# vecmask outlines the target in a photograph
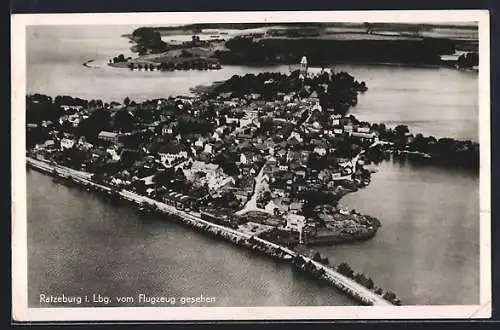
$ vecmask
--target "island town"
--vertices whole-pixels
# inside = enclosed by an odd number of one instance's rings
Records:
[[[100,100],[85,100],[68,96],[26,95],[27,166],[54,176],[55,181],[99,192],[111,200],[135,203],[140,212],[164,215],[201,232],[289,263],[299,272],[328,283],[366,305],[401,305],[401,299],[388,289],[378,287],[371,278],[352,269],[346,261],[334,266],[319,254],[304,248],[318,244],[338,244],[369,239],[381,228],[383,220],[340,207],[338,203],[343,196],[369,185],[377,163],[391,158],[444,166],[459,166],[469,170],[478,170],[479,146],[476,142],[411,134],[407,126],[388,127],[382,123],[368,123],[348,114],[349,108],[356,106],[358,93],[368,92],[368,87],[346,72],[323,69],[318,73],[309,73],[307,58],[303,57],[298,68],[289,74],[267,73],[234,76],[223,82],[196,88],[194,96],[182,96],[136,102],[127,98],[120,102],[105,103]]]

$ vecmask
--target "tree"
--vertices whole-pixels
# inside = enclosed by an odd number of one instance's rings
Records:
[[[350,278],[352,278],[354,274],[352,273],[354,273],[352,269],[346,262],[343,262],[338,265],[337,270],[340,274],[344,275]]]
[[[372,34],[373,33],[374,25],[373,23],[368,22],[364,22],[363,24],[366,29],[366,33],[368,34]]]
[[[203,197],[209,194],[209,187],[208,183],[206,183],[201,187],[200,192],[201,196]]]
[[[100,132],[104,130],[108,130],[110,126],[109,123],[110,119],[110,115],[108,111],[104,110],[97,110],[92,113],[88,118],[81,121],[78,126],[76,130],[76,134],[80,136],[85,136],[91,144],[96,142],[97,136]]]
[[[128,106],[130,104],[130,100],[129,97],[125,97],[124,101],[123,102],[125,106]]]
[[[478,53],[469,53],[471,52],[460,55],[457,62],[457,65],[462,68],[468,68],[479,65],[479,58]]]
[[[406,135],[405,134],[409,133],[409,129],[407,125],[397,125],[394,130],[396,134],[398,137],[402,137]]]
[[[168,168],[163,171],[159,172],[158,172],[153,176],[152,180],[155,184],[157,187],[167,186],[170,184],[170,180],[172,180],[175,174],[174,169],[172,168]]]
[[[390,291],[386,291],[386,292],[383,297],[388,300],[391,301],[395,301],[395,300],[397,297],[394,293]]]
[[[184,180],[186,179],[186,177],[183,170],[180,167],[176,170],[175,174],[177,178]]]
[[[319,252],[316,252],[313,257],[312,259],[317,262],[321,262],[322,258]]]
[[[220,165],[224,173],[230,176],[238,175],[239,173],[239,169],[235,162],[231,159],[230,159],[229,155],[223,153],[219,153],[215,158],[214,163]]]
[[[364,179],[369,179],[371,178],[371,174],[370,171],[366,170],[367,169],[362,168],[361,173],[361,178]]]
[[[146,189],[147,189],[145,182],[142,180],[135,180],[132,185],[136,190],[136,192],[140,195],[142,195],[146,193]]]
[[[366,283],[366,287],[369,289],[373,289],[374,287],[374,283],[372,279],[370,278],[369,277]]]
[[[116,112],[113,118],[114,124],[114,128],[117,129],[125,131],[130,131],[133,129],[135,120],[134,121],[134,117],[127,111],[125,110],[121,110],[117,112]]]

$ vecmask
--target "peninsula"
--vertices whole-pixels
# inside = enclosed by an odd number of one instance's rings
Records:
[[[221,68],[221,64],[236,65],[259,65],[295,64],[305,55],[318,66],[326,66],[336,63],[346,62],[369,63],[385,63],[409,65],[438,66],[455,66],[459,68],[477,68],[479,63],[477,30],[475,26],[460,26],[454,27],[424,24],[332,23],[269,23],[265,24],[224,24],[216,26],[209,24],[199,24],[176,27],[142,27],[125,36],[130,39],[132,51],[139,55],[135,58],[120,58],[120,54],[109,61],[111,66],[142,70],[217,69]],[[173,37],[186,36],[181,41]]]

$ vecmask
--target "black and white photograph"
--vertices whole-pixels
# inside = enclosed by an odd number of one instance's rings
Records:
[[[487,11],[452,11],[177,13],[66,14],[12,15],[12,124],[13,284],[13,318],[20,321],[88,320],[232,320],[315,319],[480,318],[491,317],[490,223],[489,20]]]

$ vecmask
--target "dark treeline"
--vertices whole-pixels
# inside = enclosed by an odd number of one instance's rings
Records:
[[[141,55],[149,53],[147,52],[158,53],[168,50],[168,44],[161,40],[161,34],[153,28],[149,27],[141,27],[132,32],[132,36],[136,42],[136,46],[133,48]]]
[[[333,22],[280,22],[278,23],[198,23],[179,26],[162,26],[150,27],[156,31],[190,31],[200,32],[204,29],[237,29],[241,30],[246,29],[252,29],[266,27],[272,28],[287,27],[316,28],[339,27],[353,27],[353,23]],[[358,26],[366,27],[369,24],[374,30],[393,31],[406,32],[431,30],[434,28],[449,28],[449,25],[431,24],[392,23],[365,23],[359,23]],[[477,28],[477,25],[472,24],[470,25],[461,25],[453,26],[454,29],[466,29]]]
[[[462,68],[471,68],[475,66],[479,65],[479,54],[475,52],[471,52],[464,54],[460,55],[457,61],[457,65]]]
[[[205,29],[221,29],[222,31],[225,29],[236,29],[240,30],[251,29],[275,26],[279,25],[280,26],[304,28],[321,28],[326,27],[325,23],[312,22],[308,23],[302,23],[299,22],[295,23],[281,23],[277,24],[263,23],[204,23],[189,24],[180,26],[168,26],[146,27],[142,27],[137,29],[133,32],[133,36],[141,35],[145,33],[151,34],[153,32],[161,33],[162,31],[166,32],[175,33],[181,32],[200,33]]]
[[[136,70],[153,71],[157,70],[160,71],[188,70],[192,69],[199,70],[221,69],[220,65],[217,59],[209,58],[194,58],[183,57],[179,58],[174,58],[166,60],[158,64],[148,63],[135,63],[131,62],[126,66],[131,70],[138,69]]]
[[[31,123],[40,123],[45,120],[57,121],[65,112],[60,105],[78,106],[85,107],[89,106],[89,101],[79,98],[75,98],[68,96],[58,96],[53,99],[52,97],[40,94],[26,95],[26,122]]]
[[[378,131],[380,140],[394,143],[393,147],[396,153],[401,153],[399,157],[410,157],[414,154],[413,158],[431,163],[457,167],[463,167],[479,172],[479,155],[480,149],[478,143],[470,140],[458,140],[451,138],[437,138],[433,136],[425,136],[419,133],[415,135],[411,134],[407,125],[397,125],[394,129],[388,128],[383,124],[373,124],[372,129]],[[371,152],[375,159],[380,157],[380,153],[372,150]]]
[[[337,62],[379,62],[413,64],[431,64],[436,65],[440,63],[440,54],[452,54],[455,49],[454,41],[447,39],[428,38],[418,39],[396,40],[335,40],[306,38],[298,39],[279,38],[256,40],[246,37],[236,37],[226,42],[227,51],[216,51],[216,57],[224,64],[259,64],[282,63],[298,63],[303,55],[307,56],[310,62],[319,65],[324,65]]]
[[[252,23],[201,23],[191,24],[180,26],[176,26],[156,27],[152,28],[158,31],[169,31],[186,30],[201,31],[204,29],[241,29],[239,30],[248,29],[252,29],[264,27],[279,26],[309,27],[313,26],[317,27],[321,27],[326,25],[323,23],[313,22],[303,23],[297,22],[292,23]]]

